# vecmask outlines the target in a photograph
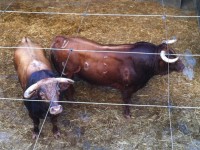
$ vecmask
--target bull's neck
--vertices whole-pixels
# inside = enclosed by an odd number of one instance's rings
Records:
[[[158,50],[155,52],[153,64],[154,68],[153,66],[154,71],[154,75],[159,75],[160,71],[159,73],[160,68],[160,64],[159,59],[160,61],[160,55],[159,54],[160,52]]]

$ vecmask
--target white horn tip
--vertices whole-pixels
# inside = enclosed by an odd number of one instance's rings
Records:
[[[25,97],[23,98],[30,98],[31,97],[31,93],[28,93],[30,92],[26,90],[27,91],[25,91],[23,96]]]
[[[25,92],[23,96],[25,97],[23,98],[29,98],[27,92]]]
[[[177,40],[175,37],[174,39],[168,40],[163,40],[162,43],[168,44],[172,44],[178,41]]]
[[[57,81],[62,82],[67,82],[71,84],[75,83],[74,82],[73,80],[68,78],[64,78],[60,77],[61,78],[56,78]]]
[[[70,83],[71,82],[73,85],[74,81],[75,80],[68,79]]]
[[[66,81],[71,84],[74,84],[74,81],[70,79],[67,78]]]

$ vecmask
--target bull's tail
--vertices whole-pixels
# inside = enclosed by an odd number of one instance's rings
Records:
[[[29,38],[25,37],[22,38],[22,43],[30,43],[31,41]]]

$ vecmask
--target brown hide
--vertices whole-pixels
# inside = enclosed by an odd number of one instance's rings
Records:
[[[161,51],[170,54],[174,54],[174,51],[166,44],[155,45],[151,43],[145,42],[138,42],[134,44],[112,45],[102,45],[92,41],[82,38],[66,38],[62,36],[57,36],[54,40],[52,45],[51,56],[52,61],[55,67],[59,73],[63,73],[67,77],[72,78],[74,74],[77,74],[80,78],[85,80],[89,82],[89,83],[113,87],[120,90],[123,100],[125,104],[131,104],[131,95],[138,90],[145,86],[149,79],[155,75],[164,75],[170,72],[175,71],[179,72],[183,70],[184,66],[180,59],[176,58],[176,56],[170,55],[169,58],[171,60],[177,60],[172,63],[168,64],[163,58],[168,59],[166,55],[161,57]],[[130,116],[129,106],[125,106],[124,112],[125,116]],[[133,53],[127,53],[131,52],[148,53],[145,55]],[[146,55],[150,53],[154,55]],[[123,53],[119,52],[123,51]]]
[[[117,46],[113,45],[102,45],[86,39],[78,38],[66,38],[58,37],[56,41],[53,44],[53,48],[57,48],[72,49],[72,51],[72,52],[60,50],[51,51],[51,56],[55,58],[51,60],[56,62],[54,64],[59,65],[54,67],[59,70],[57,71],[61,72],[66,62],[66,58],[70,55],[64,75],[70,78],[72,77],[74,73],[77,73],[86,80],[92,83],[102,85],[108,85],[122,90],[124,84],[129,85],[133,80],[129,77],[134,74],[134,69],[129,65],[133,65],[131,64],[132,58],[126,54],[112,53],[103,52],[97,53],[82,51],[84,52],[77,52],[73,51],[73,49],[78,50],[94,50],[105,51],[103,50],[111,51],[115,51],[120,50],[127,51],[134,46],[130,45],[121,45]]]
[[[26,87],[27,81],[30,75],[34,72],[41,70],[52,70],[49,61],[46,59],[44,51],[40,46],[32,42],[27,38],[23,38],[21,43],[20,43],[18,47],[15,51],[14,56],[14,60],[15,68],[17,72],[19,80],[23,90],[27,90],[25,89]]]
[[[52,130],[56,138],[60,136],[60,133],[57,126],[57,117],[63,110],[62,106],[58,102],[60,99],[60,93],[66,90],[73,81],[69,80],[65,78],[57,78],[55,73],[52,71],[50,63],[45,56],[44,50],[38,45],[32,42],[27,38],[23,38],[21,43],[16,50],[14,54],[14,60],[15,68],[17,72],[22,88],[24,92],[23,97],[28,100],[24,101],[24,103],[29,112],[29,116],[33,121],[34,126],[33,131],[33,138],[35,139],[39,133],[39,129],[40,119],[44,117],[48,111],[50,115],[52,124],[53,126]],[[31,100],[48,100],[48,102],[36,101]]]

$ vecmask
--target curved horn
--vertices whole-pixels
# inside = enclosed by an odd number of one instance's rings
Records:
[[[30,98],[32,96],[33,92],[34,91],[38,89],[39,87],[38,83],[36,83],[32,85],[24,92],[24,98]]]
[[[74,81],[68,78],[64,78],[60,77],[61,78],[56,78],[54,79],[58,82],[63,82],[61,83],[65,82],[71,84],[75,83],[74,82]]]
[[[176,39],[172,39],[170,40],[165,40],[161,42],[167,44],[172,44],[176,42],[178,40]]]
[[[162,59],[164,61],[168,63],[172,63],[176,62],[179,58],[179,57],[174,58],[174,59],[167,58],[166,55],[166,53],[163,49],[160,54],[160,56]]]
[[[62,78],[47,78],[43,79],[32,85],[24,92],[24,98],[30,98],[32,96],[33,92],[34,91],[38,89],[41,85],[46,84],[47,84],[55,82],[63,82],[61,83],[65,82],[71,84],[75,83],[74,82],[73,80],[66,78],[64,78],[60,77]]]

